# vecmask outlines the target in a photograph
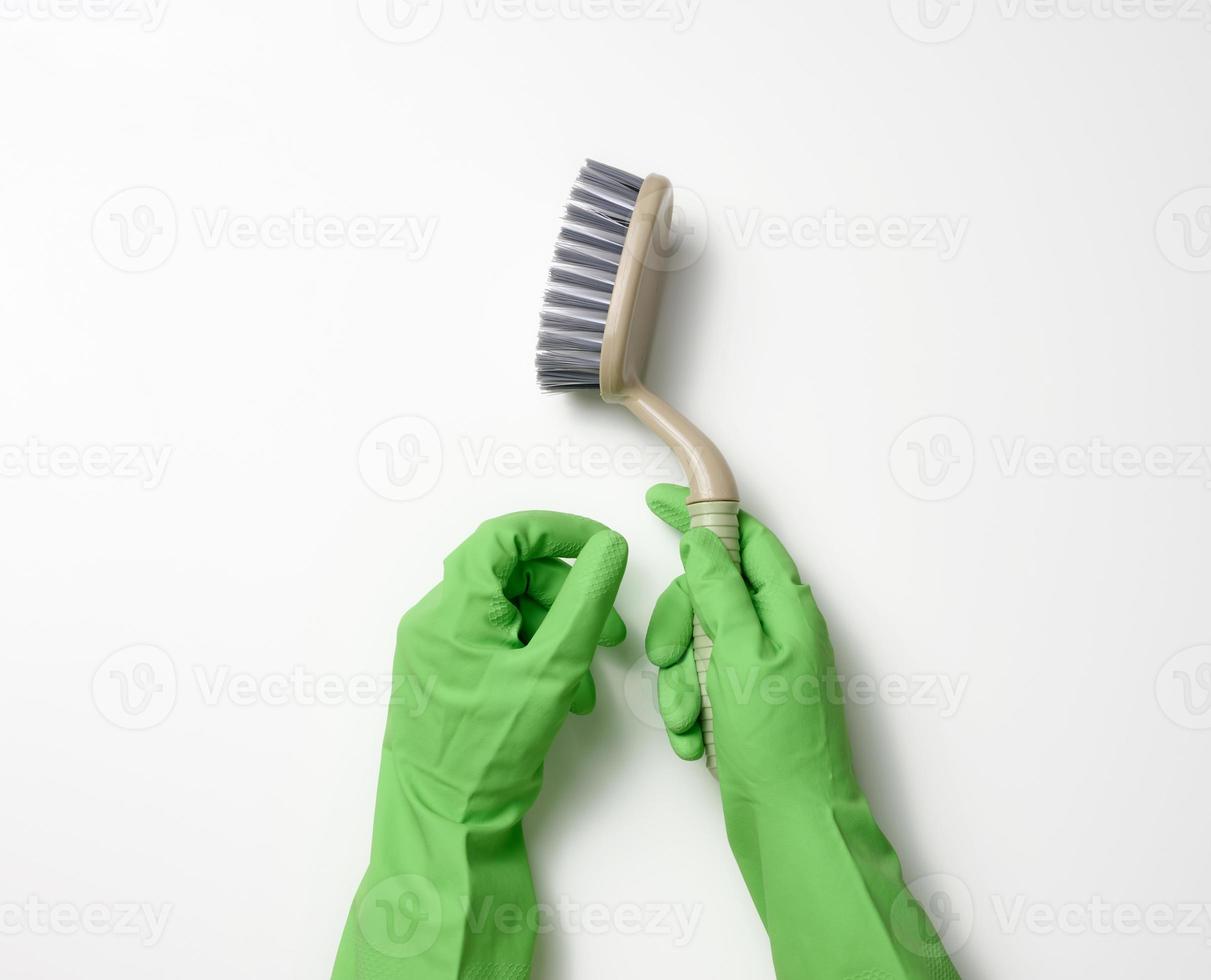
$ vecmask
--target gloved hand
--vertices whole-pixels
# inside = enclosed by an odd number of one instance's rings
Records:
[[[832,650],[824,620],[788,553],[772,533],[745,511],[739,516],[742,575],[717,537],[707,528],[690,529],[685,488],[659,484],[646,495],[651,511],[684,535],[680,548],[686,575],[675,580],[656,602],[646,640],[649,659],[658,667],[658,701],[675,752],[687,761],[702,757],[701,700],[691,648],[694,611],[715,645],[706,680],[714,715],[720,787],[729,842],[769,936],[779,978],[839,980],[941,980],[958,977],[924,912],[907,891],[897,855],[877,825],[855,778]]]
[[[383,748],[369,868],[353,903],[333,971],[333,980],[461,980],[522,980],[529,975],[538,911],[520,823],[540,791],[545,756],[569,711],[588,713],[596,700],[589,667],[596,646],[621,643],[626,627],[612,607],[626,563],[627,545],[620,535],[589,519],[551,512],[526,512],[489,520],[446,559],[443,580],[400,623],[394,667],[395,689]],[[576,557],[573,567],[560,558]]]

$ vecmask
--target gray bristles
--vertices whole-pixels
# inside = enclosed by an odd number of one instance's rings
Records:
[[[631,173],[588,159],[572,189],[557,242],[542,310],[536,361],[539,386],[546,391],[599,388],[599,373],[603,333],[623,245],[642,180]]]

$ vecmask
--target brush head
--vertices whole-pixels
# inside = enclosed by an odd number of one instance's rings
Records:
[[[625,171],[593,160],[586,160],[572,189],[559,233],[542,308],[536,362],[539,387],[548,392],[578,389],[600,390],[603,345],[611,300],[624,256],[624,247],[644,179]]]
[[[643,178],[589,159],[573,187],[560,231],[542,310],[536,362],[539,386],[545,391],[596,390],[604,402],[623,405],[671,447],[686,470],[690,490],[689,503],[739,500],[734,478],[719,449],[688,419],[647,387],[644,377],[659,312],[662,285],[677,243],[671,234],[674,191],[668,179],[656,173]]]

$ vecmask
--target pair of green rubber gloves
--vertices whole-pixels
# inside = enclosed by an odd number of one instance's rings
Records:
[[[544,758],[568,714],[591,712],[597,697],[589,667],[596,647],[621,644],[626,629],[613,606],[627,560],[627,542],[615,532],[587,518],[549,512],[526,512],[489,520],[445,560],[443,581],[401,620],[394,668],[396,683],[383,749],[369,868],[354,900],[339,949],[332,980],[527,980],[539,922],[521,821],[541,790]],[[898,857],[875,822],[853,772],[841,703],[823,692],[836,679],[826,625],[788,554],[772,533],[745,512],[740,514],[741,570],[709,529],[689,529],[685,488],[660,484],[647,494],[651,510],[681,533],[684,572],[657,601],[647,636],[647,655],[659,669],[658,702],[675,752],[687,761],[701,757],[700,698],[691,649],[694,613],[715,644],[707,682],[714,713],[720,787],[729,842],[768,934],[779,980],[946,980],[958,977],[922,908],[905,888]]]

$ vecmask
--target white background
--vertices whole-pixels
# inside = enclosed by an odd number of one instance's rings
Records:
[[[389,669],[397,617],[438,579],[441,558],[487,515],[553,507],[593,515],[627,535],[632,559],[619,601],[632,638],[598,657],[599,709],[561,732],[528,833],[541,898],[614,915],[632,903],[693,911],[698,926],[684,938],[646,918],[639,934],[574,924],[543,936],[534,975],[546,979],[773,977],[765,940],[724,840],[716,786],[700,767],[678,763],[654,726],[639,657],[652,601],[677,570],[676,537],[644,510],[645,487],[676,473],[628,414],[587,399],[540,396],[533,383],[533,333],[561,203],[583,155],[674,179],[693,263],[670,281],[651,381],[717,438],[737,472],[747,504],[780,534],[817,590],[844,673],[965,685],[958,706],[885,694],[848,711],[859,776],[911,879],[937,912],[964,978],[1201,978],[1211,963],[1211,911],[1179,930],[1186,903],[1211,902],[1208,848],[1211,642],[1208,461],[1166,467],[1209,444],[1210,35],[1202,6],[952,4],[655,3],[552,6],[449,0],[395,29],[383,3],[284,3],[4,0],[0,31],[0,589],[2,800],[0,807],[0,973],[6,978],[325,978],[366,855],[385,707],[351,703],[350,684]],[[240,704],[227,680],[292,676],[335,678],[338,705],[293,692]],[[316,244],[281,218],[369,218],[370,246]],[[158,942],[103,922],[86,935],[71,915],[120,915],[128,902],[169,912]],[[899,235],[897,228],[962,227],[957,250]],[[121,462],[128,445],[168,460],[160,475]],[[813,239],[811,219],[832,216],[845,233]],[[57,927],[28,912],[32,900],[59,908]],[[547,465],[556,447],[595,452]],[[392,484],[380,441],[399,447]]]

